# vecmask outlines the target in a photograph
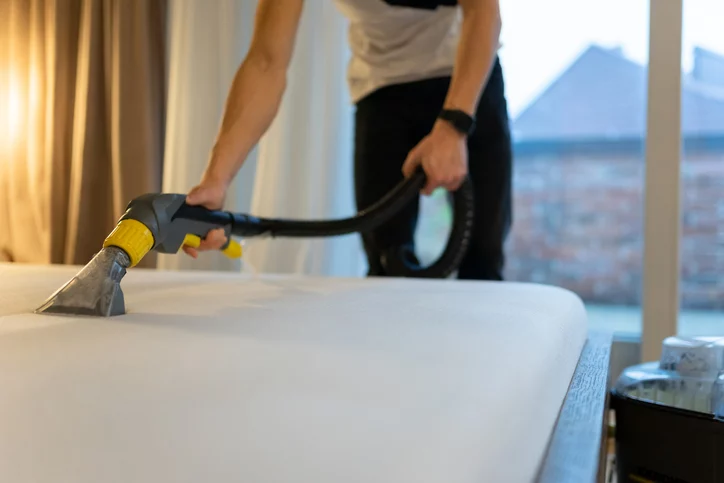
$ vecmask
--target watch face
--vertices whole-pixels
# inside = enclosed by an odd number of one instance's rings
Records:
[[[461,115],[456,121],[461,128],[462,129],[466,132],[472,127],[472,120],[467,117],[468,116]]]

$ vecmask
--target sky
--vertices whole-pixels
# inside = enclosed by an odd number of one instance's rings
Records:
[[[505,76],[510,113],[513,118],[593,42],[606,47],[621,47],[628,58],[646,65],[648,59],[649,11],[649,0],[611,0],[604,2],[593,0],[501,0],[503,28],[501,35],[502,48],[500,54]],[[691,69],[693,47],[699,46],[724,54],[724,36],[721,29],[724,24],[724,0],[684,0],[682,56],[682,69],[687,72]]]

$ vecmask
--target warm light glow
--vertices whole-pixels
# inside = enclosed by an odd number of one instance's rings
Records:
[[[20,135],[23,115],[22,102],[22,93],[17,76],[12,73],[5,71],[0,78],[0,151],[4,153],[9,153],[16,144]]]

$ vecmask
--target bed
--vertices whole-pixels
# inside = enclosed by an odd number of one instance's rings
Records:
[[[0,264],[0,480],[17,483],[214,482],[512,482],[602,482],[610,335],[589,333],[583,303],[574,294],[558,288],[531,284],[385,279],[344,279],[189,271],[130,270],[123,282],[128,314],[106,319],[32,314],[32,310],[76,272],[79,267]]]

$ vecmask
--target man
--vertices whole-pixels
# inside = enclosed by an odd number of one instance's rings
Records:
[[[422,193],[428,195],[438,187],[455,191],[468,173],[474,185],[476,214],[470,248],[457,273],[460,279],[501,280],[504,260],[503,248],[511,217],[511,145],[502,72],[497,54],[501,24],[498,0],[336,0],[339,9],[350,21],[349,38],[352,56],[348,71],[349,88],[355,105],[355,185],[358,210],[369,206],[421,166],[429,179]],[[304,0],[259,0],[251,46],[232,83],[220,129],[200,184],[188,192],[188,203],[221,209],[226,191],[248,154],[271,124],[281,102]],[[390,222],[363,238],[371,275],[385,275],[380,256],[388,250],[406,247],[412,250],[418,209],[417,202]],[[222,232],[218,230],[209,234],[198,249],[217,249],[226,241]],[[197,257],[197,249],[183,247],[190,256]]]

